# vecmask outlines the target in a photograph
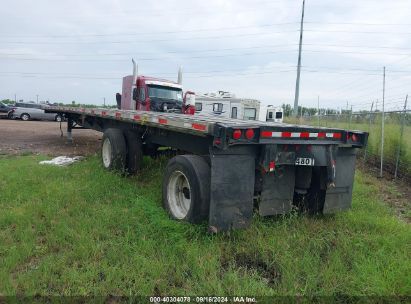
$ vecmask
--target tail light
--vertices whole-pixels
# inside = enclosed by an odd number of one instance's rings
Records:
[[[348,133],[347,136],[347,141],[358,142],[360,141],[360,136],[356,134],[352,133]]]
[[[237,129],[233,131],[233,139],[237,140],[241,138],[242,133],[241,130]]]
[[[270,161],[269,164],[269,171],[271,172],[275,170],[275,167],[276,165],[274,161]]]
[[[255,134],[253,129],[247,129],[247,131],[245,133],[245,137],[249,140],[253,139]]]

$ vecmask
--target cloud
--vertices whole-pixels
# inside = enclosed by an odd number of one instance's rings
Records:
[[[199,92],[222,90],[232,91],[238,96],[259,99],[269,104],[293,103],[295,85],[301,1],[275,1],[213,0],[194,3],[186,0],[149,1],[144,4],[129,0],[82,1],[78,0],[61,2],[48,0],[37,1],[35,6],[29,0],[17,0],[6,4],[0,12],[0,86],[1,98],[13,98],[15,94],[27,100],[33,99],[37,93],[54,101],[90,103],[101,103],[102,97],[114,104],[114,94],[121,90],[121,78],[131,72],[131,56],[139,61],[139,72],[149,75],[175,79],[179,65],[184,65],[184,86]],[[404,1],[344,1],[306,0],[306,7],[300,101],[306,106],[316,106],[317,96],[330,107],[345,107],[347,100],[356,106],[381,96],[381,67],[387,65],[388,98],[394,99],[407,91],[407,78],[410,73],[394,71],[411,70],[411,56],[401,55],[409,53],[411,44],[408,26],[411,3]]]

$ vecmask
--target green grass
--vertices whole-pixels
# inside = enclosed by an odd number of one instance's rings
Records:
[[[367,176],[357,173],[352,210],[335,216],[315,217],[294,214],[280,218],[262,219],[256,215],[249,229],[225,234],[213,235],[207,234],[205,225],[196,226],[170,220],[161,206],[161,177],[165,161],[145,160],[145,169],[138,177],[126,178],[104,171],[95,156],[67,168],[38,165],[43,156],[2,156],[0,163],[0,295],[258,295],[411,295],[411,227],[394,216],[394,212],[378,199],[378,187],[367,183]]]

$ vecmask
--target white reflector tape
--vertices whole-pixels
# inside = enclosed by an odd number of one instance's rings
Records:
[[[272,137],[282,137],[282,132],[272,132]]]
[[[312,138],[317,138],[318,134],[319,133],[309,133],[309,137]]]
[[[333,138],[333,133],[326,133],[326,137],[331,138]]]
[[[292,132],[290,137],[297,138],[301,137],[300,136],[300,132]]]

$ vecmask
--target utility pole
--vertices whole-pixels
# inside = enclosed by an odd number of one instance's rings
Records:
[[[381,149],[380,168],[380,177],[384,176],[383,175],[383,163],[384,145],[384,125],[385,113],[384,115],[385,107],[385,67],[384,65],[383,72],[383,95],[382,106],[382,110],[381,137]]]
[[[349,122],[348,109],[348,101],[347,99],[346,108],[346,120],[347,126]],[[347,128],[349,128],[348,126]]]
[[[17,101],[17,96],[18,95],[14,94],[15,104]]]
[[[298,114],[299,92],[300,81],[301,63],[301,54],[302,48],[303,28],[304,13],[305,5],[305,0],[303,0],[302,11],[301,23],[300,28],[299,48],[298,61],[297,70],[297,74],[295,92],[294,109],[293,114],[296,118]]]
[[[105,101],[105,97],[103,97],[103,104],[104,108],[106,105]]]
[[[407,114],[406,114],[408,95],[407,93],[404,105],[403,114],[401,118],[401,123],[400,136],[399,143],[397,151],[396,159],[396,163],[394,177],[396,179],[398,175],[398,170],[400,158],[401,147],[404,129],[405,119]]]
[[[320,114],[319,99],[321,97],[318,96],[317,104],[317,108],[318,122],[318,126],[320,126]]]
[[[38,98],[39,96],[40,95],[36,94],[36,101],[37,105],[39,102]]]
[[[353,109],[352,111],[353,106],[351,105],[350,115],[349,122],[349,130],[351,128],[352,118]]]
[[[372,102],[371,107],[369,114],[369,119],[368,132],[370,132],[371,125],[372,119],[372,114],[374,102]],[[367,153],[367,146],[364,151],[364,162],[366,161]]]

